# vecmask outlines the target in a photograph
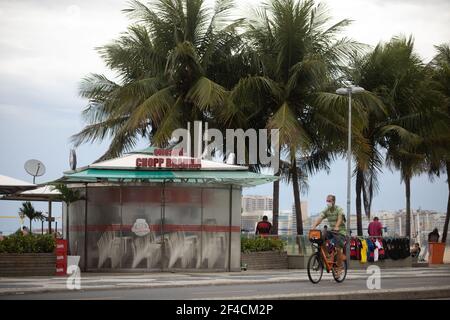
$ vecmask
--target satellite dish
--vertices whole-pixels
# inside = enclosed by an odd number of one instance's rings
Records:
[[[77,163],[77,159],[75,149],[71,149],[70,151],[69,160],[70,169],[75,171]]]
[[[45,174],[45,166],[41,161],[34,159],[32,159],[27,161],[26,162],[24,166],[24,167],[27,173],[33,176],[33,185],[35,182],[35,177],[37,176],[41,176]]]

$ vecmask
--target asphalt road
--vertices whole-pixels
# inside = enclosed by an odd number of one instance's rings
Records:
[[[326,292],[350,292],[358,290],[367,290],[366,280],[362,279],[346,279],[344,283],[338,284],[329,275],[325,275],[320,283],[315,285],[307,281],[269,284],[214,285],[201,286],[162,288],[139,288],[133,289],[121,288],[106,290],[78,290],[63,292],[35,293],[36,294],[18,294],[6,296],[0,296],[0,300],[34,299],[64,299],[99,300],[107,300],[148,299],[153,300],[194,299],[229,298],[243,299],[260,295],[279,294],[313,293]],[[443,277],[431,277],[389,278],[381,281],[381,289],[411,288],[411,289],[424,287],[437,286],[446,286],[450,285],[450,277],[441,276]]]

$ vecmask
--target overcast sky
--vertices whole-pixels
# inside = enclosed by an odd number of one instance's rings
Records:
[[[69,137],[84,127],[79,114],[87,102],[77,97],[77,88],[81,78],[91,72],[110,74],[96,52],[95,47],[105,44],[127,28],[128,21],[121,11],[127,6],[126,1],[118,0],[105,0],[61,1],[0,0],[0,174],[30,181],[23,168],[24,161],[31,158],[39,159],[46,164],[48,173],[37,182],[46,181],[57,178],[68,168]],[[450,41],[450,1],[446,0],[357,0],[324,0],[335,20],[349,18],[355,21],[343,34],[370,45],[389,40],[394,34],[414,35],[417,52],[427,61],[434,55],[433,45]],[[345,206],[345,161],[338,161],[333,165],[330,175],[321,173],[311,177],[309,193],[301,197],[309,202],[310,212],[316,213],[324,206],[326,193],[336,193],[339,205]],[[431,184],[425,175],[412,180],[412,207],[445,211],[448,194],[444,178],[437,179]],[[374,200],[374,210],[404,208],[404,186],[400,184],[399,175],[386,169],[380,179],[380,192]],[[106,150],[107,143],[81,146],[77,151],[79,165],[88,165]],[[0,201],[0,215],[16,215],[20,202]],[[289,209],[293,201],[291,188],[283,185],[281,209]],[[238,11],[247,17],[251,7],[261,2],[253,0],[246,3],[240,2]],[[271,184],[257,188],[246,189],[244,193],[271,194]],[[12,225],[9,219],[0,219],[0,230],[9,231]],[[45,206],[37,204],[36,207],[46,210]]]

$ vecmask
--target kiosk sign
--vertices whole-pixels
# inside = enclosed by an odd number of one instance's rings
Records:
[[[162,149],[156,149],[154,157],[142,158],[136,158],[136,167],[141,168],[162,168],[185,169],[201,169],[201,160],[196,158],[183,157],[183,149],[166,150]]]
[[[136,219],[136,220],[133,226],[132,227],[131,231],[137,235],[138,236],[143,236],[147,235],[150,231],[150,228],[145,219]]]

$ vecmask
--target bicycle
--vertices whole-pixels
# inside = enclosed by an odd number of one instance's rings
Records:
[[[308,277],[311,282],[315,284],[319,283],[322,278],[324,266],[328,274],[331,270],[334,280],[339,283],[344,281],[346,277],[347,273],[347,261],[343,260],[343,265],[340,269],[336,264],[337,258],[337,252],[334,245],[330,242],[331,247],[328,247],[329,251],[328,255],[326,251],[326,246],[322,237],[322,232],[319,230],[310,230],[309,235],[309,239],[315,251],[310,257],[308,261],[307,267],[307,271]]]

